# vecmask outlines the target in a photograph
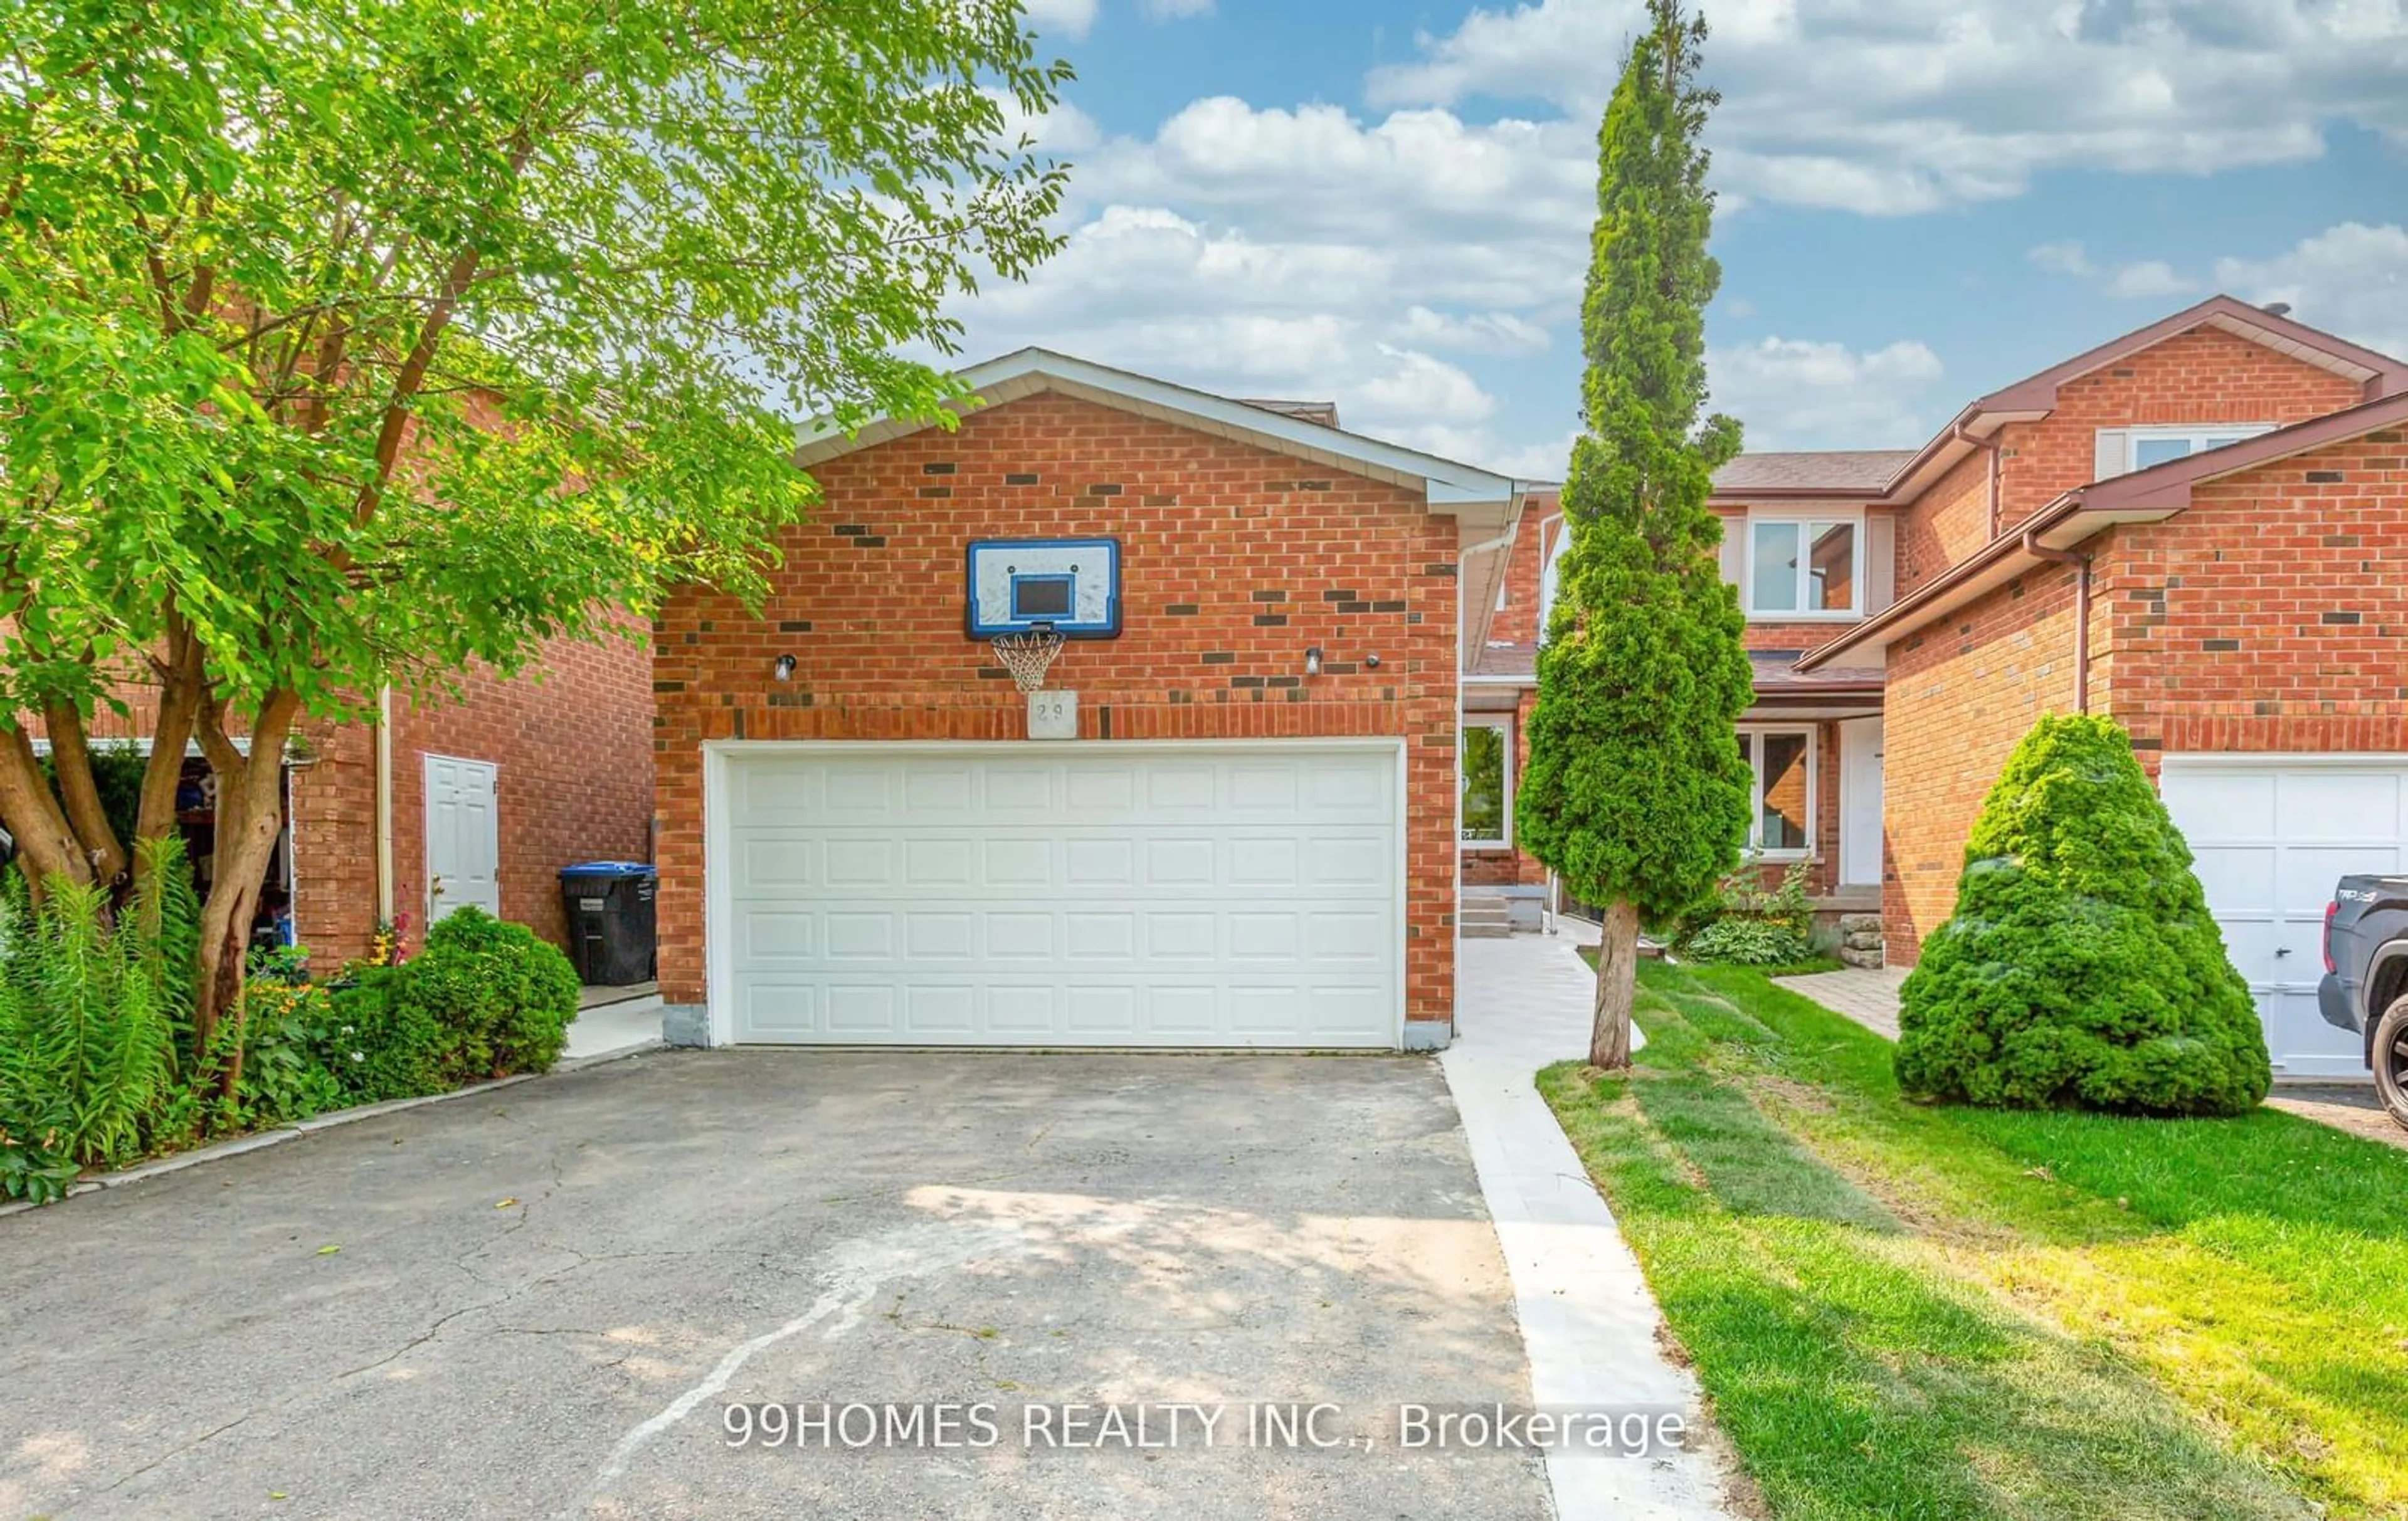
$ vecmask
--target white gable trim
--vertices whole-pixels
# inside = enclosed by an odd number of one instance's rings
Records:
[[[960,378],[989,407],[1042,393],[1062,394],[1198,431],[1258,445],[1283,454],[1423,491],[1432,510],[1457,516],[1494,517],[1518,500],[1524,486],[1514,479],[1257,407],[1032,347],[970,367]],[[804,467],[914,433],[935,424],[894,419],[868,424],[851,437],[824,418],[798,427],[796,463]],[[977,402],[956,409],[974,410]]]

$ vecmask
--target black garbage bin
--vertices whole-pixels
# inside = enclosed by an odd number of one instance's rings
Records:
[[[626,985],[654,978],[656,868],[646,863],[594,860],[563,868],[559,872],[572,958],[582,983],[591,985]]]

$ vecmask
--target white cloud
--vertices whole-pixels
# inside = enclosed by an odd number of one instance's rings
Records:
[[[2408,143],[2408,16],[2401,0],[2108,0],[2039,5],[2029,0],[1854,0],[1848,5],[1811,5],[1793,0],[1733,0],[1713,8],[1706,76],[1725,95],[1710,131],[1719,184],[1752,198],[1874,214],[1902,214],[2021,194],[2034,174],[2063,167],[2204,174],[2237,165],[2310,159],[2322,150],[2321,122],[2349,121]],[[1543,0],[1474,12],[1450,35],[1422,37],[1421,58],[1373,73],[1369,98],[1380,106],[1453,106],[1476,95],[1552,101],[1577,119],[1593,121],[1643,7],[1639,0]]]
[[[1522,354],[1542,352],[1550,346],[1552,337],[1545,328],[1510,312],[1496,311],[1457,315],[1435,311],[1425,306],[1413,305],[1394,330],[1398,340],[1425,346],[1490,354]]]
[[[1214,12],[1215,0],[1140,0],[1140,9],[1151,20],[1158,22],[1209,16]]]
[[[2218,286],[2253,302],[2289,302],[2294,318],[2394,356],[2408,357],[2408,232],[2398,223],[2376,226],[2352,222],[2335,225],[2272,258],[2259,261],[2228,258],[2218,260],[2214,271]]]
[[[1028,22],[1040,31],[1057,30],[1074,39],[1084,38],[1091,29],[1097,11],[1097,0],[1024,0],[1024,8]]]
[[[2039,245],[2028,251],[2027,259],[2035,265],[2049,273],[2084,278],[2088,278],[2098,273],[2080,241],[2064,241]]]
[[[1944,372],[1939,357],[1921,341],[1901,340],[1871,352],[1858,352],[1838,343],[1769,337],[1756,343],[1709,351],[1708,365],[1715,407],[1742,420],[1749,450],[1913,447],[1930,433],[1928,405]]]
[[[2133,299],[2167,298],[2195,294],[2200,288],[2196,281],[2176,272],[2170,264],[2159,259],[2122,265],[2105,285],[2106,294],[2112,297]]]
[[[1010,93],[990,88],[984,92],[1001,112],[1004,123],[1001,141],[1016,150],[1024,140],[1036,151],[1056,155],[1079,152],[1096,146],[1103,137],[1096,122],[1070,102],[1059,101],[1048,111],[1033,114],[1025,110]]]

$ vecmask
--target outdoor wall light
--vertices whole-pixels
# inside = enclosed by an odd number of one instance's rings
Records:
[[[1309,677],[1318,676],[1322,672],[1323,657],[1323,649],[1318,646],[1309,647],[1305,653],[1304,674]]]
[[[775,680],[781,682],[788,682],[792,681],[797,665],[796,657],[791,653],[781,653],[775,660],[773,670]]]

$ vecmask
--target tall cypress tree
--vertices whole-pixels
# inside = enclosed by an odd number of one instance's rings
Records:
[[[1748,821],[1750,773],[1739,752],[1735,725],[1753,696],[1738,598],[1719,571],[1720,525],[1706,505],[1713,471],[1739,452],[1739,424],[1704,412],[1703,309],[1719,286],[1720,266],[1706,251],[1713,204],[1700,133],[1717,96],[1696,81],[1706,25],[1673,0],[1650,0],[1648,29],[1633,42],[1600,130],[1599,208],[1584,309],[1585,430],[1574,449],[1561,502],[1571,536],[1538,665],[1538,698],[1529,723],[1529,758],[1516,799],[1520,840],[1579,897],[1603,911],[1590,1060],[1602,1068],[1627,1066],[1637,940],[1641,919],[1670,916],[1694,905],[1737,865]]]

